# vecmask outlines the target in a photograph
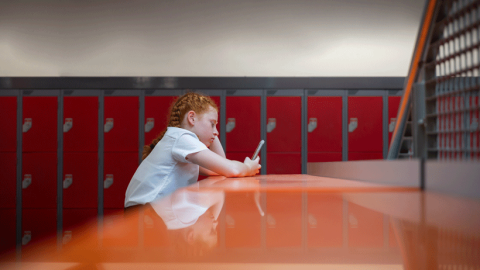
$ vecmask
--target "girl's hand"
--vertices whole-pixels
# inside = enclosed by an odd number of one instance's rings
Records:
[[[254,160],[252,160],[248,157],[245,158],[244,163],[249,169],[246,175],[247,176],[253,176],[259,173],[259,171],[261,167],[260,163],[259,165],[260,158],[258,155],[257,158]]]

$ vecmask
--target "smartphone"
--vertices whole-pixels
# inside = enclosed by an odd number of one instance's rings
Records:
[[[251,159],[251,160],[255,160],[257,158],[258,154],[260,151],[260,150],[264,143],[264,140],[261,140],[258,145]]]

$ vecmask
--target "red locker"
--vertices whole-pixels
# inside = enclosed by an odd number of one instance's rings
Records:
[[[0,188],[0,208],[15,208],[16,204],[16,153],[0,152],[0,177],[2,185],[2,188]]]
[[[267,174],[301,174],[301,153],[267,153]]]
[[[302,222],[301,218],[302,208],[302,197],[301,193],[291,193],[287,194],[283,193],[267,193],[266,230],[266,245],[268,248],[273,247],[301,247],[302,239]]]
[[[97,153],[64,153],[63,200],[63,208],[97,208],[98,204],[98,162]]]
[[[397,117],[398,109],[400,104],[401,98],[400,96],[390,96],[392,97],[388,97],[388,118],[389,142],[388,140],[389,146],[391,141],[391,140],[395,126]]]
[[[308,139],[308,152],[342,152],[342,97],[308,97],[308,121],[307,125]]]
[[[349,247],[382,247],[384,239],[383,236],[383,214],[358,205],[353,203],[348,203],[348,243]]]
[[[308,236],[308,247],[341,247],[343,242],[343,201],[341,195],[310,192],[308,194],[308,213],[307,218],[308,228],[307,232]]]
[[[138,154],[136,153],[126,152],[128,153],[105,153],[104,158],[104,208],[123,209],[124,207],[125,193],[128,185],[138,166]]]
[[[227,248],[246,247],[252,248],[261,246],[261,214],[265,209],[258,210],[257,201],[260,202],[260,194],[253,192],[233,192],[225,194],[225,215],[226,224],[225,237],[225,244]]]
[[[252,158],[254,151],[250,151],[252,152],[227,152],[226,154],[226,158],[230,160],[235,160],[240,162],[244,162],[245,158],[247,157]],[[260,156],[260,164],[261,162],[261,158],[260,154],[257,156]]]
[[[145,99],[145,144],[149,144],[167,127],[169,119],[168,120],[170,106],[174,103],[177,97],[173,96],[146,96]]]
[[[349,152],[348,155],[348,159],[349,161],[362,160],[379,160],[383,159],[383,153],[381,152],[372,153],[364,152],[356,153],[358,152]]]
[[[301,152],[301,97],[267,97],[267,152]]]
[[[260,123],[261,109],[261,97],[237,97],[233,96],[231,97],[226,97],[227,106],[226,109],[226,116],[227,120],[226,127],[226,151],[231,152],[249,152],[253,153],[261,139]]]
[[[23,153],[22,182],[22,208],[51,208],[56,209],[57,185],[57,157],[56,153]]]
[[[8,252],[15,251],[16,243],[16,209],[0,209],[0,220],[3,220],[0,223],[0,256]]]
[[[63,209],[63,237],[62,241],[65,246],[75,241],[78,241],[85,238],[85,232],[87,227],[91,227],[96,225],[97,213],[97,209]]]
[[[17,130],[17,97],[0,97],[0,125],[2,128],[2,132],[0,132],[0,152],[16,152]]]
[[[139,125],[138,121],[139,117],[139,102],[138,97],[131,97],[116,96],[112,97],[105,97],[104,102],[105,106],[104,113],[104,152],[118,152],[133,151],[138,152],[139,145],[138,144],[138,135]]]
[[[22,237],[22,250],[42,241],[47,241],[53,244],[56,242],[56,209],[22,209],[22,229],[21,233]]]
[[[320,153],[308,153],[308,162],[327,162],[342,161],[342,153],[330,153],[322,152]]]
[[[348,130],[349,152],[382,152],[383,146],[383,137],[382,133],[383,121],[383,101],[382,97],[348,97]]]
[[[98,151],[98,97],[64,97],[64,118],[63,122],[64,146],[64,152],[94,152]]]
[[[23,152],[57,152],[57,97],[23,97],[23,118],[22,122],[23,138]]]

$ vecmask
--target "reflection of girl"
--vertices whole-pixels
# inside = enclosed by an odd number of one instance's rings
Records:
[[[212,248],[217,245],[217,228],[218,222],[217,220],[224,202],[224,191],[195,191],[190,187],[181,189],[164,198],[151,203],[150,204],[155,212],[162,219],[166,226],[170,236],[177,251],[191,255],[201,255],[203,252]]]

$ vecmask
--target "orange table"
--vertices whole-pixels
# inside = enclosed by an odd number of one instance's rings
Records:
[[[316,269],[320,266],[329,269],[447,269],[452,266],[458,269],[478,269],[480,265],[480,202],[432,193],[426,193],[413,188],[385,186],[362,182],[303,175],[270,175],[245,178],[229,179],[222,177],[211,177],[178,191],[159,201],[125,214],[121,212],[102,221],[97,220],[85,225],[81,233],[68,239],[61,245],[47,241],[24,251],[16,261],[15,254],[7,254],[1,260],[0,268],[16,267],[30,269],[148,269],[152,268],[199,269],[271,269]]]

